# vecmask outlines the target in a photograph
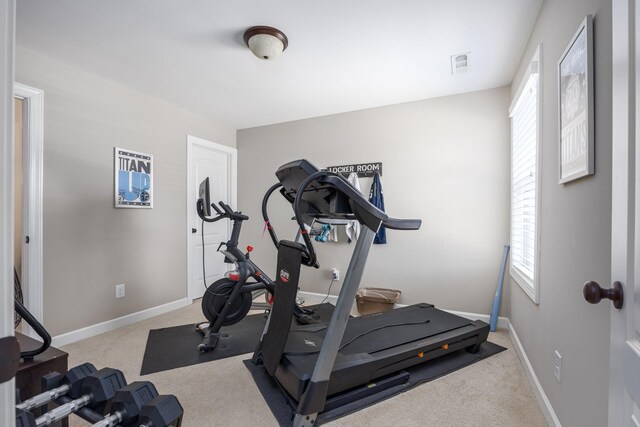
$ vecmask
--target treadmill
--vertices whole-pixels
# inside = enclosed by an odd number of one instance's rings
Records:
[[[252,361],[263,366],[296,408],[292,426],[314,426],[319,413],[346,404],[407,381],[410,376],[404,369],[461,349],[476,353],[488,337],[489,325],[481,321],[472,321],[437,309],[431,304],[422,303],[351,319],[350,314],[363,273],[370,247],[380,226],[396,230],[417,230],[421,225],[420,219],[394,219],[375,207],[341,176],[327,171],[322,171],[306,160],[299,160],[282,165],[275,174],[280,182],[272,187],[267,194],[280,187],[280,193],[292,204],[304,243],[283,240],[279,242],[270,225],[269,232],[278,250],[277,277],[273,307]],[[319,268],[312,242],[304,227],[305,223],[318,218],[326,220],[339,219],[356,219],[363,225],[355,246],[331,320],[326,324],[291,326],[292,314],[302,265]]]

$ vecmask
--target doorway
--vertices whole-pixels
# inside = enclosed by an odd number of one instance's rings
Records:
[[[14,254],[13,265],[18,281],[15,291],[16,298],[22,294],[21,284],[23,279],[22,275],[23,227],[23,162],[23,116],[25,103],[23,99],[15,97],[14,102],[15,119],[14,122],[14,179],[13,183],[14,195]],[[16,328],[16,332],[22,332],[22,322]]]
[[[196,206],[199,184],[209,176],[210,184],[211,201],[216,203],[222,201],[236,209],[237,189],[237,150],[232,148],[189,135],[187,139],[187,215],[188,221],[187,240],[188,244],[187,257],[187,278],[188,284],[187,297],[189,302],[202,297],[205,290],[205,283],[209,285],[224,275],[229,269],[229,264],[224,264],[224,256],[215,253],[219,244],[228,240],[230,235],[231,227],[230,221],[221,221],[214,223],[203,223],[197,215]]]
[[[21,282],[25,307],[43,324],[43,254],[42,247],[43,227],[42,223],[43,183],[43,170],[44,94],[42,90],[21,84],[14,83],[14,99],[16,110],[15,136],[16,135],[14,186],[15,216],[14,264]],[[39,340],[38,336],[31,328],[23,322],[21,332]]]

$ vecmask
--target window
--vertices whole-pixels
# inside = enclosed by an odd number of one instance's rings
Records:
[[[510,109],[511,127],[511,256],[510,271],[513,278],[532,299],[537,305],[538,301],[538,289],[539,213],[539,120],[540,114],[539,97],[540,79],[539,72],[540,66],[539,56],[540,46],[534,54]]]

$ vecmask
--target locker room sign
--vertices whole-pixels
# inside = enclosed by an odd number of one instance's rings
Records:
[[[327,167],[326,170],[332,172],[343,175],[346,177],[351,173],[356,173],[360,177],[372,177],[376,173],[382,176],[382,162],[375,162],[373,163],[355,164],[351,165],[331,166]]]

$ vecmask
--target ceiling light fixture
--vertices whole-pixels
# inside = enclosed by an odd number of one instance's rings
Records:
[[[275,28],[267,26],[254,26],[245,31],[244,36],[244,42],[254,54],[257,57],[264,60],[270,60],[281,54],[288,47],[288,40],[285,34],[279,30]]]

